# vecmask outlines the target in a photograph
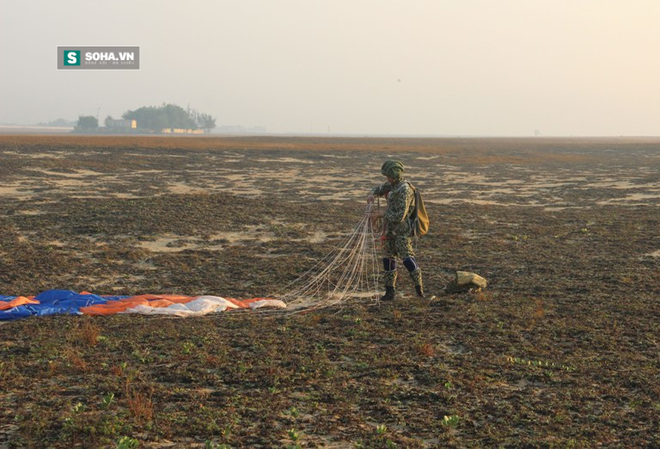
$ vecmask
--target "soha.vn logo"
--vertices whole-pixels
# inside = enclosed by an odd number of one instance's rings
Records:
[[[58,69],[71,70],[140,70],[140,46],[58,46]]]
[[[135,61],[135,54],[131,52],[86,52],[84,56],[86,61]]]
[[[79,50],[64,50],[64,65],[67,66],[79,66],[81,62],[81,51]]]

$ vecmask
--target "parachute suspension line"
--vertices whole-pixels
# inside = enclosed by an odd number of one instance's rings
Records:
[[[374,203],[369,203],[365,209],[361,219],[352,232],[336,249],[327,255],[309,270],[284,288],[283,292],[275,297],[287,303],[288,308],[285,312],[293,313],[346,304],[347,302],[368,299],[376,303],[379,295],[379,280],[380,268],[378,262],[378,250],[377,245],[380,241],[380,234],[374,227],[370,216]]]

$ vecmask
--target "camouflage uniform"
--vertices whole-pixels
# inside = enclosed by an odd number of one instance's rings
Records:
[[[407,219],[414,209],[415,196],[410,184],[401,176],[395,184],[386,183],[372,190],[373,196],[383,196],[387,198],[387,209],[383,217],[386,228],[383,263],[385,271],[383,275],[385,287],[395,288],[397,279],[396,258],[401,258],[419,292],[423,289],[422,272],[416,262],[412,241],[410,224]]]

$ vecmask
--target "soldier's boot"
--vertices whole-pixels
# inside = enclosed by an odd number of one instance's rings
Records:
[[[386,286],[386,291],[384,295],[379,299],[382,301],[393,301],[395,298],[395,288],[391,286]]]
[[[395,289],[397,277],[396,264],[396,259],[384,258],[383,262],[385,270],[383,277],[383,279],[386,290],[385,294],[379,299],[382,301],[391,301],[395,299]]]
[[[403,260],[404,264],[408,270],[411,278],[414,284],[417,295],[420,299],[426,299],[424,292],[423,285],[422,272],[418,265],[413,257],[410,257]]]

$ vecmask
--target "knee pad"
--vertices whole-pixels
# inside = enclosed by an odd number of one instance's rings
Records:
[[[413,257],[410,257],[403,260],[404,265],[410,273],[411,272],[412,272],[418,269],[419,269],[419,267]]]
[[[383,262],[384,270],[387,271],[392,271],[396,270],[396,260],[391,258],[383,258]]]

